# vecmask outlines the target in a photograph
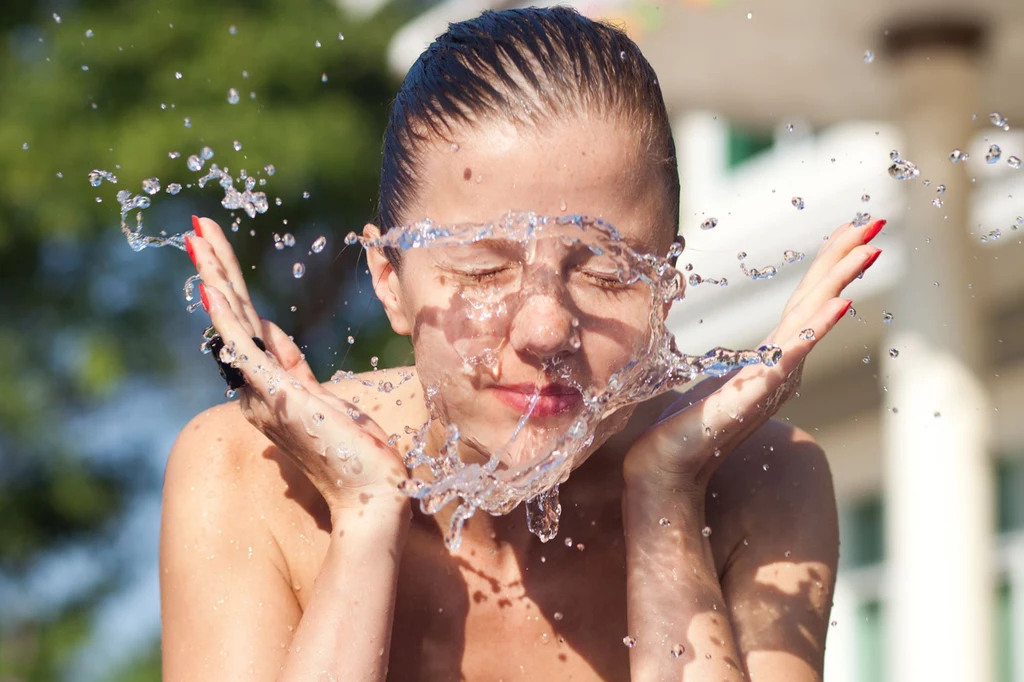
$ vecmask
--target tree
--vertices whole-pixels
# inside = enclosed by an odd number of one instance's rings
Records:
[[[391,4],[371,18],[355,19],[321,0],[267,0],[213,3],[196,0],[87,0],[45,11],[33,3],[17,3],[0,18],[0,163],[9,171],[0,188],[0,395],[0,596],[18,597],[16,607],[0,609],[0,679],[51,680],[66,672],[77,646],[88,639],[98,609],[122,588],[128,570],[115,540],[139,500],[158,496],[165,453],[140,437],[139,429],[158,430],[164,443],[183,423],[177,413],[140,427],[124,406],[175,404],[188,416],[220,397],[214,363],[197,355],[203,313],[185,314],[180,286],[192,271],[187,258],[167,248],[131,252],[119,230],[117,190],[140,192],[143,178],[160,178],[161,190],[144,213],[147,234],[187,231],[191,212],[232,223],[215,183],[169,195],[166,186],[196,181],[185,160],[206,145],[216,151],[210,162],[266,180],[269,211],[252,219],[244,215],[233,239],[261,310],[307,345],[322,380],[336,367],[363,369],[372,354],[387,362],[409,361],[409,346],[395,340],[370,300],[356,248],[343,249],[343,236],[372,217],[386,109],[397,85],[387,73],[384,56],[389,37],[415,8]],[[40,608],[34,585],[44,566],[59,568],[84,549],[101,568]],[[158,679],[159,657],[143,649],[138,670],[125,669],[115,679]],[[119,180],[93,187],[86,178],[93,169],[110,170]],[[274,233],[295,235],[295,247],[275,248]],[[328,238],[323,253],[310,254],[310,243],[321,234]],[[293,262],[304,262],[307,274],[293,278]],[[202,385],[187,384],[201,374]]]

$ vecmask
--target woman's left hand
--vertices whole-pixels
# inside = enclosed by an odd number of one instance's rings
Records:
[[[867,245],[884,226],[885,221],[873,221],[865,226],[843,225],[834,232],[819,252],[786,306],[779,324],[764,342],[778,345],[783,351],[781,359],[775,366],[752,365],[719,380],[707,380],[680,397],[652,427],[631,446],[623,464],[627,490],[690,494],[702,505],[708,481],[726,456],[751,433],[766,422],[797,391],[805,358],[811,350],[838,322],[850,307],[851,301],[838,297],[847,285],[874,263],[882,250]],[[812,329],[813,336],[803,332]]]

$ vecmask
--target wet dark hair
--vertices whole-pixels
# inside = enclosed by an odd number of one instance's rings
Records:
[[[679,180],[675,148],[668,116],[656,74],[635,43],[619,28],[586,18],[567,6],[486,11],[475,19],[452,24],[419,57],[406,76],[394,100],[384,138],[382,166],[375,223],[384,231],[397,225],[419,189],[418,162],[424,147],[439,140],[451,142],[457,126],[496,120],[535,126],[570,118],[583,110],[589,115],[621,120],[639,133],[642,144],[663,173],[674,235],[678,230]],[[396,253],[388,256],[397,265]]]

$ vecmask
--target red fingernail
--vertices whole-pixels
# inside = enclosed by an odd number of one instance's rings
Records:
[[[196,265],[196,258],[194,253],[194,249],[192,244],[190,236],[185,236],[185,244],[186,250],[194,265]]]
[[[195,215],[191,216],[193,228],[197,236],[202,237],[201,226],[199,218]]]
[[[837,323],[849,310],[852,305],[852,300],[848,300],[836,316],[834,321]]]
[[[882,251],[880,248],[879,250],[870,256],[869,256],[864,265],[862,271],[866,271],[877,259],[881,255]]]
[[[880,232],[887,222],[886,220],[879,220],[868,228],[868,229],[865,233],[865,243],[870,242]]]
[[[208,302],[208,298],[206,290],[204,284],[200,282],[199,287],[201,301],[206,311],[209,311],[210,307]]]

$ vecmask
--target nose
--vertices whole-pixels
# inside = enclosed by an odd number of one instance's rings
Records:
[[[543,360],[559,355],[575,352],[580,345],[574,316],[554,295],[537,293],[525,299],[513,319],[509,335],[509,342],[516,351]]]

